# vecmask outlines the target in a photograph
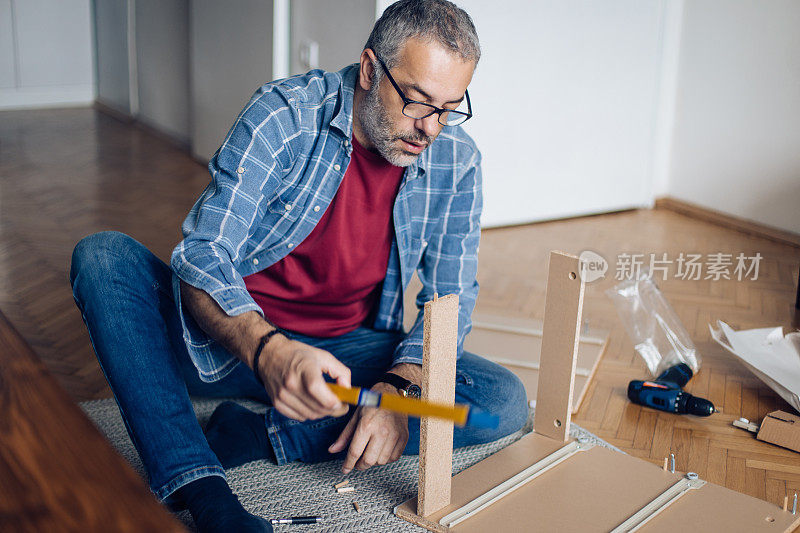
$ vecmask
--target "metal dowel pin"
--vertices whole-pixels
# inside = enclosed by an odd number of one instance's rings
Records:
[[[792,515],[796,514],[797,510],[798,496],[799,495],[795,492],[793,500],[792,511]]]
[[[670,456],[670,471],[671,473],[675,473],[675,457],[674,453],[671,453]]]

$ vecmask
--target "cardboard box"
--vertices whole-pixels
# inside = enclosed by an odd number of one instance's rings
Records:
[[[800,416],[781,411],[775,411],[768,414],[764,419],[761,424],[757,437],[760,440],[781,446],[795,451],[800,452]]]

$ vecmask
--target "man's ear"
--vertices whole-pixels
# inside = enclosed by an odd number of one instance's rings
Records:
[[[360,58],[359,77],[359,84],[363,90],[367,91],[371,88],[375,75],[375,64],[377,61],[373,50],[367,48],[362,51]]]

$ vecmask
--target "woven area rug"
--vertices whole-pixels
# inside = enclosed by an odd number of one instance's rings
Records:
[[[340,460],[317,464],[294,463],[279,467],[267,461],[256,461],[227,471],[228,481],[245,508],[254,514],[267,518],[313,515],[324,516],[325,522],[312,526],[276,526],[275,531],[366,532],[386,531],[397,532],[421,532],[425,530],[396,517],[392,513],[393,507],[416,495],[418,479],[418,456],[406,456],[391,464],[372,468],[364,472],[353,471],[347,477],[356,492],[338,494],[332,486],[343,479]],[[81,407],[113,445],[144,478],[145,473],[138,455],[126,432],[116,404],[112,398],[81,403]],[[453,474],[458,473],[515,441],[532,428],[532,409],[524,430],[494,442],[458,449],[453,453]],[[193,403],[198,419],[203,426],[222,399],[194,399]],[[573,437],[584,437],[596,444],[621,451],[573,423],[570,432]],[[235,400],[254,411],[264,411],[263,405],[244,400]],[[194,527],[188,511],[176,516],[194,532]],[[362,511],[358,513],[352,504],[357,501]]]

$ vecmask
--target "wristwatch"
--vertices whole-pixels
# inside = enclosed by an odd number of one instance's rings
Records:
[[[400,395],[411,398],[421,398],[422,391],[420,386],[396,374],[387,371],[378,381],[379,382],[387,383],[398,389]]]

